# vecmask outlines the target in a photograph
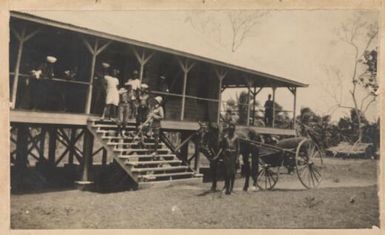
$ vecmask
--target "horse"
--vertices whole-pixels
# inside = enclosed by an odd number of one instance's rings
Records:
[[[241,141],[245,139],[248,140],[261,141],[262,136],[256,133],[253,129],[249,128],[244,128],[240,129],[236,128],[235,133],[239,139],[239,152],[242,156],[243,162],[243,171],[245,176],[245,180],[243,190],[247,191],[249,187],[250,175],[253,181],[253,186],[256,186],[257,175],[258,171],[258,164],[259,152],[257,147],[249,144],[247,141]],[[212,177],[212,182],[211,191],[216,191],[217,187],[217,170],[220,163],[221,155],[220,142],[224,135],[224,131],[218,126],[214,125],[209,125],[207,129],[202,136],[201,146],[201,150],[204,155],[209,159],[210,165],[210,170]]]

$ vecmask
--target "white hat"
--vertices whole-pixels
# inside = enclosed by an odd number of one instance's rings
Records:
[[[53,56],[47,56],[46,59],[49,63],[55,63],[57,60],[57,58]]]
[[[142,88],[140,89],[147,89],[150,87],[146,84],[144,83],[143,84],[142,83],[140,87]]]
[[[155,99],[157,102],[157,103],[161,104],[163,100],[164,99],[160,96],[156,96],[158,97],[155,97]]]

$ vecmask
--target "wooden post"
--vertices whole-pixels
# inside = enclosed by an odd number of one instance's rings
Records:
[[[256,89],[256,85],[254,85],[254,88],[252,93],[253,97],[253,113],[252,124],[254,127],[255,123],[255,118],[256,112],[255,108],[256,104],[256,94],[257,96]]]
[[[48,132],[49,134],[49,141],[48,158],[48,162],[49,166],[53,167],[55,166],[56,150],[56,146],[57,132],[55,127],[50,127]]]
[[[188,149],[189,143],[187,143],[181,147],[180,150],[181,155],[184,161],[187,162],[188,160]],[[181,134],[181,143],[183,143],[189,136],[189,135],[186,131],[182,131]]]
[[[272,88],[273,92],[273,96],[272,94],[273,98],[272,96],[273,100],[272,98],[273,104],[273,108],[272,113],[273,111],[272,122],[272,126],[274,129],[275,125],[275,117],[276,115],[275,110],[276,112],[275,107],[275,97],[276,87],[274,87]]]
[[[186,90],[188,74],[195,64],[190,62],[186,58],[183,62],[179,57],[178,60],[178,61],[184,74],[183,81],[183,87],[182,96],[181,109],[180,120],[183,121],[184,119],[185,106]]]
[[[227,73],[228,72],[223,69],[217,69],[216,67],[215,72],[219,82],[218,89],[218,100],[217,117],[217,124],[219,124],[220,120],[221,109],[222,101],[222,91],[223,93],[222,87],[222,83],[224,78],[226,77]]]
[[[194,167],[194,171],[197,173],[199,173],[200,163],[199,165],[200,157],[200,145],[199,143],[195,143],[195,156]],[[197,142],[199,142],[198,140]]]
[[[250,124],[250,104],[251,88],[252,83],[249,79],[247,82],[248,95],[247,98],[247,114],[246,125],[249,126]]]
[[[140,65],[140,70],[139,74],[140,82],[141,84],[143,79],[144,73],[144,67],[149,60],[151,59],[154,54],[154,53],[149,54],[151,55],[146,55],[145,50],[146,49],[142,49],[142,51],[141,56],[138,51],[135,47],[132,47],[134,54],[138,61]]]
[[[39,148],[39,162],[42,163],[45,161],[44,155],[45,151],[45,144],[46,130],[43,126],[41,129],[40,137]]]
[[[40,29],[34,31],[28,34],[26,34],[26,28],[22,29],[21,33],[17,32],[15,29],[11,28],[12,33],[15,35],[18,40],[19,43],[17,57],[14,72],[14,79],[12,89],[11,104],[11,108],[14,109],[16,104],[16,101],[18,84],[20,69],[20,67],[22,56],[24,45],[24,43],[37,34],[40,30]]]
[[[294,91],[294,97],[293,112],[293,129],[297,128],[296,127],[296,108],[297,98],[297,94],[296,90],[298,89],[294,88],[293,93]]]
[[[28,134],[29,128],[25,125],[19,125],[17,131],[16,150],[16,156],[15,167],[22,170],[26,168],[28,160],[27,161],[28,155]]]
[[[68,164],[73,165],[74,161],[74,151],[75,151],[73,146],[72,145],[72,144],[68,147],[70,148],[69,151],[68,160]],[[73,143],[73,145],[75,145],[75,141],[77,132],[77,129],[76,128],[72,128],[70,129],[71,133],[70,138],[70,143]]]
[[[87,130],[84,132],[83,147],[83,165],[82,163],[83,168],[82,177],[82,181],[87,183],[91,183],[90,176],[89,171],[90,173],[90,168],[92,164],[92,158],[93,146],[94,138],[92,134]]]
[[[294,98],[293,105],[293,129],[297,128],[296,127],[296,89],[297,91],[296,87],[292,87],[294,88],[288,88],[291,93],[292,93]]]
[[[105,148],[103,148],[102,153],[102,166],[106,166],[107,162],[107,152]]]
[[[255,84],[252,92],[250,87],[249,91],[253,97],[253,112],[252,125],[255,125],[255,121],[256,111],[255,106],[256,108],[256,96],[262,91],[263,87],[261,87],[257,90],[256,91],[256,86]]]
[[[93,82],[94,78],[96,61],[96,57],[111,44],[111,41],[109,41],[103,45],[104,46],[99,47],[99,40],[95,38],[95,43],[93,47],[89,43],[86,38],[82,37],[83,41],[83,42],[91,54],[92,56],[91,68],[90,79],[88,88],[87,93],[87,97],[85,109],[85,114],[89,114],[91,110],[92,94],[93,86]]]

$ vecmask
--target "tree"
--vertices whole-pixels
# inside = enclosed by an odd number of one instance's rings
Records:
[[[276,102],[274,103],[275,111],[275,127],[282,128],[290,128],[292,124],[292,120],[289,116],[287,112],[283,109],[283,107]]]
[[[235,52],[247,37],[251,36],[251,31],[254,26],[259,22],[261,18],[265,16],[268,12],[266,11],[252,11],[239,10],[235,11],[230,11],[228,14],[229,20],[231,24],[232,34],[232,39],[231,48],[232,52]]]
[[[245,39],[252,36],[252,30],[269,11],[257,10],[233,10],[221,12],[219,13],[211,11],[200,10],[198,11],[193,11],[185,18],[185,22],[190,24],[192,28],[200,33],[205,35],[206,38],[210,38],[216,43],[223,46],[224,44],[229,45],[232,52],[234,52],[241,46]],[[227,37],[230,31],[231,37]],[[226,38],[222,36],[226,34]]]
[[[250,97],[248,97],[249,94],[248,93],[243,91],[244,92],[241,92],[238,98],[238,104],[239,120],[239,124],[243,124],[244,126],[247,122],[247,118],[248,119],[251,117],[247,117],[247,110],[251,100]]]
[[[339,39],[353,50],[354,54],[352,65],[352,70],[350,76],[351,85],[349,92],[351,98],[352,104],[343,104],[341,95],[338,97],[334,90],[328,93],[335,99],[338,108],[345,108],[351,110],[355,113],[355,120],[357,123],[357,137],[356,142],[361,142],[363,136],[364,120],[365,114],[371,105],[375,102],[378,95],[377,70],[377,48],[370,49],[377,39],[378,33],[378,27],[377,22],[372,22],[367,20],[364,14],[360,13],[348,21],[343,24],[337,32]],[[326,71],[337,81],[341,81],[343,74],[336,66],[330,66],[330,69]]]

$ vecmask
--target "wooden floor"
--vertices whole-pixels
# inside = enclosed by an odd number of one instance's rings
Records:
[[[97,119],[98,117],[94,115],[61,113],[47,112],[25,111],[17,110],[10,110],[10,119],[11,123],[45,124],[59,125],[78,126],[87,126],[87,119]],[[167,120],[162,122],[162,129],[167,130],[186,130],[191,131],[198,130],[199,126],[198,122],[182,121],[173,121]],[[254,129],[257,133],[264,134],[282,135],[291,136],[295,136],[295,131],[292,129],[283,129],[275,128],[259,127],[241,126],[237,126],[237,128],[243,128]],[[134,120],[131,120],[131,123],[134,123]]]
[[[13,123],[43,124],[61,125],[76,126],[86,126],[89,119],[98,119],[99,117],[95,115],[77,114],[60,113],[50,112],[23,111],[20,110],[10,110],[10,122]],[[199,125],[197,122],[181,121],[162,121],[162,128],[166,130],[186,130],[193,131],[199,129]],[[134,120],[130,120],[130,123],[134,123]]]

